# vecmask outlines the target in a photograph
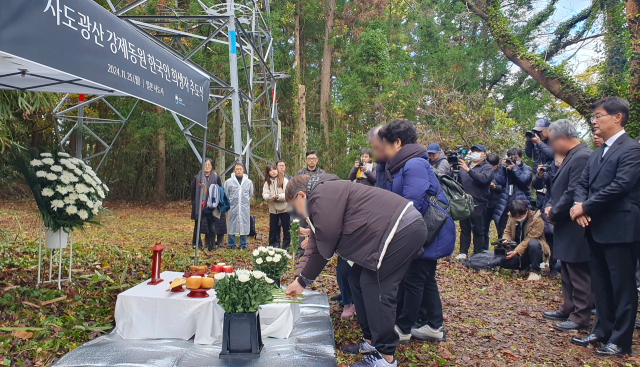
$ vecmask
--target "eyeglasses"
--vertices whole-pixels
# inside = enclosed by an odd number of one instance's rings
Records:
[[[591,121],[595,121],[598,120],[603,117],[608,116],[612,116],[609,114],[605,114],[607,115],[601,115],[593,116],[591,119]]]
[[[306,158],[307,161],[316,161],[319,159],[317,158]]]

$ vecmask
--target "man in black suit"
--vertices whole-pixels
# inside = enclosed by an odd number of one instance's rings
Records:
[[[574,203],[574,191],[591,154],[591,149],[584,143],[579,141],[577,131],[570,121],[563,119],[553,122],[549,127],[549,140],[555,153],[565,157],[564,161],[552,179],[546,205],[545,212],[548,219],[554,223],[554,257],[561,260],[561,271],[563,303],[557,311],[543,312],[543,317],[551,320],[562,321],[553,327],[558,331],[587,330],[590,325],[592,304],[590,271],[589,266],[589,249],[585,236],[585,229],[575,222],[571,220],[570,211]]]
[[[604,140],[604,144],[592,154],[576,187],[571,217],[580,225],[587,228],[586,232],[590,250],[590,264],[592,287],[596,305],[596,322],[590,335],[583,338],[573,338],[572,343],[584,346],[601,342],[607,344],[595,353],[599,355],[615,355],[630,354],[638,299],[635,283],[635,270],[638,246],[640,239],[640,145],[626,134],[624,128],[629,118],[629,102],[617,97],[606,97],[595,102],[592,106],[594,132]]]

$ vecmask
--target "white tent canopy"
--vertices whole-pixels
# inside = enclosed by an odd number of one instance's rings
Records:
[[[0,51],[0,89],[8,89],[39,92],[68,93],[79,94],[125,96],[130,96],[127,94],[116,90],[107,86],[45,66],[35,62]]]
[[[178,58],[93,1],[79,0],[3,0],[0,4],[0,89],[9,89],[64,93],[131,96],[165,108],[204,126],[207,122],[210,78],[207,74]]]

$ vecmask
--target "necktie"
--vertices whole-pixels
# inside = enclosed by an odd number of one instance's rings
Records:
[[[604,154],[605,156],[607,149],[608,151],[608,144],[604,143],[603,146],[603,153],[600,159],[600,162],[601,164],[604,159]]]

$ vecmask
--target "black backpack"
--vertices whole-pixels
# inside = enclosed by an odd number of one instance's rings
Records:
[[[480,253],[470,256],[466,261],[462,261],[463,265],[471,269],[480,270],[485,270],[492,269],[499,266],[500,260],[504,257],[498,257],[493,254],[489,253]]]

